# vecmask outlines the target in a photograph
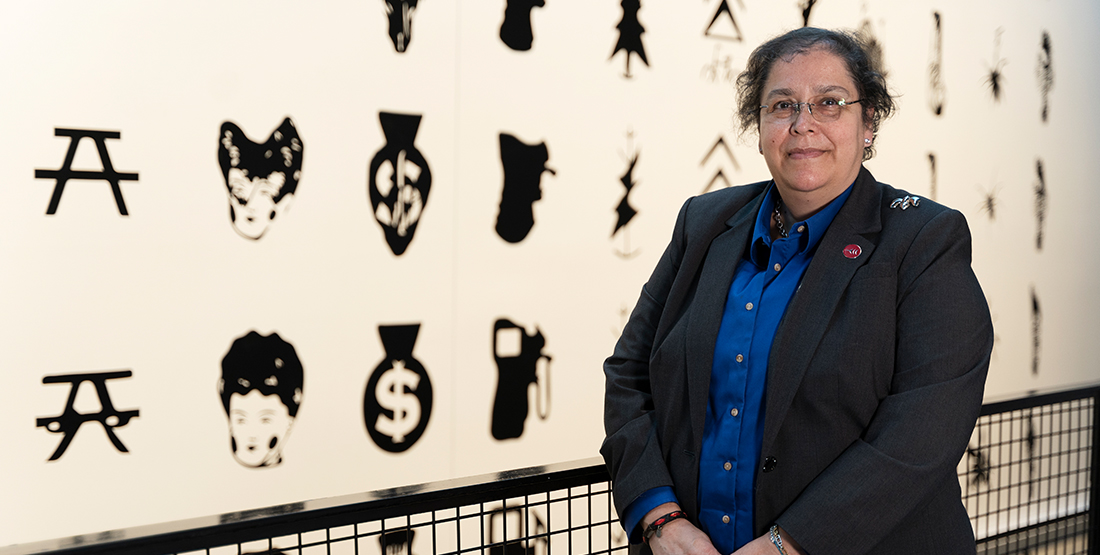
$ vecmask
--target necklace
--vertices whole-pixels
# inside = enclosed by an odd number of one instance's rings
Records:
[[[777,229],[781,238],[788,238],[789,236],[784,226],[781,210],[782,204],[781,199],[777,198],[774,210],[774,217]]]

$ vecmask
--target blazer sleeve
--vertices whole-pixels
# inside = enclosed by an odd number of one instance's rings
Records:
[[[605,438],[600,451],[606,462],[614,487],[614,500],[618,514],[625,514],[626,508],[643,493],[653,488],[673,485],[672,477],[663,455],[657,432],[657,424],[650,378],[650,358],[665,305],[684,256],[688,207],[692,199],[688,199],[680,209],[671,240],[646,284],[611,356],[604,362],[605,384],[604,416]]]
[[[862,436],[855,441],[804,489],[776,520],[810,553],[866,553],[901,528],[913,525],[911,520],[935,494],[945,498],[949,489],[958,501],[957,465],[967,445],[980,410],[994,336],[987,303],[971,267],[971,239],[964,217],[955,210],[946,210],[931,218],[915,235],[911,245],[898,255],[894,369],[888,393],[880,402]]]

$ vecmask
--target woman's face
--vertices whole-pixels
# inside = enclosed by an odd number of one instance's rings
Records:
[[[257,389],[252,389],[245,396],[235,392],[230,396],[229,415],[233,454],[237,461],[246,466],[270,466],[278,464],[282,448],[294,419],[289,414],[288,408],[283,404],[278,395],[262,395]]]
[[[250,239],[259,239],[264,233],[273,219],[291,195],[285,195],[277,205],[273,199],[278,196],[286,180],[284,172],[273,172],[264,178],[258,177],[249,178],[238,168],[231,168],[228,173],[229,199],[233,213],[233,226],[241,235]]]
[[[861,104],[843,107],[837,120],[824,123],[817,121],[805,106],[789,120],[777,120],[762,112],[760,122],[760,146],[769,169],[782,197],[792,211],[816,211],[843,192],[854,180],[860,169],[866,139],[873,139],[873,134],[869,126],[863,123]],[[817,102],[824,98],[849,101],[859,100],[857,89],[841,58],[820,47],[785,60],[781,58],[773,63],[760,104],[772,105],[778,101],[803,102]]]

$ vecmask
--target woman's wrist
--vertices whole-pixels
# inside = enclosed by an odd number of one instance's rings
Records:
[[[645,514],[640,522],[640,527],[644,530],[650,526],[655,521],[662,516],[677,511],[681,511],[680,507],[677,503],[669,502],[657,506]]]
[[[776,547],[777,551],[783,555],[806,555],[800,545],[777,523],[772,526],[768,533],[769,538]]]

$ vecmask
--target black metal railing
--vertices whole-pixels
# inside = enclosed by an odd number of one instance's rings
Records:
[[[474,553],[493,555],[608,554],[626,552],[626,539],[614,512],[607,472],[600,459],[587,460],[279,506],[269,508],[2,548],[0,555],[52,552],[88,555],[102,553],[302,554],[455,555]],[[958,470],[964,503],[971,516],[980,554],[1076,554],[1097,553],[1097,488],[1100,448],[1100,385],[1073,390],[986,404]]]
[[[210,555],[259,553],[316,554],[443,554],[486,553],[490,555],[547,555],[552,552],[606,554],[626,551],[626,537],[615,518],[607,472],[599,458],[573,462],[285,505],[261,509],[16,546],[0,550],[0,554],[50,553],[95,554],[205,553]]]
[[[980,553],[995,554],[1073,554],[1096,553],[1098,491],[1096,487],[1100,465],[1100,412],[1100,387],[1095,386],[985,404],[973,433],[971,443],[959,466],[960,483],[963,489],[963,500],[973,523]]]

